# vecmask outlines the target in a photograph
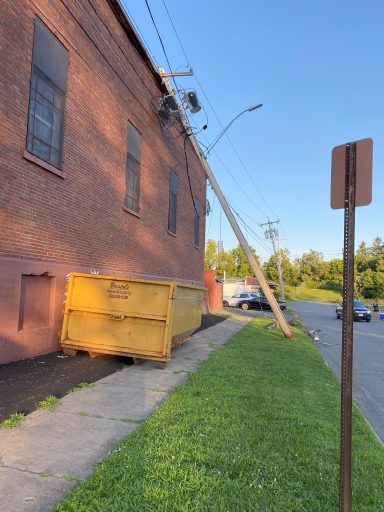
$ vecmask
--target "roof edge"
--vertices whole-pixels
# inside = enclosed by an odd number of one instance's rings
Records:
[[[116,18],[122,27],[129,40],[135,48],[153,76],[157,84],[163,93],[167,94],[167,89],[159,73],[155,67],[152,60],[144,46],[144,45],[121,6],[119,0],[107,0],[107,2],[111,8]]]

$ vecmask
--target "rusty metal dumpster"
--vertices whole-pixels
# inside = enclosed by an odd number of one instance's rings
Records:
[[[61,346],[65,352],[74,355],[77,350],[88,351],[90,355],[109,354],[129,356],[136,360],[150,359],[163,363],[169,361],[171,348],[184,340],[201,325],[202,307],[205,288],[171,281],[159,281],[76,273],[71,273],[68,284],[61,340]]]

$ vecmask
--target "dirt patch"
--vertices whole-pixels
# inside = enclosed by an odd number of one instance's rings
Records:
[[[84,382],[92,383],[117,371],[133,363],[131,358],[112,356],[107,355],[91,359],[87,353],[79,352],[76,357],[65,356],[60,352],[55,352],[47,355],[26,359],[12,363],[0,365],[0,422],[14,413],[21,413],[28,414],[36,409],[39,402],[51,394],[60,398],[68,393],[70,389]],[[226,316],[212,315],[203,315],[201,327],[196,332],[206,329],[226,319]]]

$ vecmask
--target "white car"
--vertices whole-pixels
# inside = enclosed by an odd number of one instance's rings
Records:
[[[261,293],[243,292],[242,293],[238,293],[231,296],[224,297],[223,300],[223,306],[226,307],[237,307],[240,300],[252,299],[259,298],[263,295],[259,294]]]

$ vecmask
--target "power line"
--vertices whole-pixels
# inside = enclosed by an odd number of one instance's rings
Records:
[[[270,248],[266,245],[265,244],[263,239],[246,223],[235,209],[233,203],[228,203],[232,210],[237,216],[241,222],[242,224],[248,231],[252,236],[267,252],[272,254],[272,252]]]
[[[236,180],[232,173],[217,153],[216,150],[213,150],[213,154],[214,153],[216,157],[231,177],[239,189],[253,206],[264,216],[267,217],[265,213],[257,204],[247,193],[239,183],[239,180]]]
[[[175,78],[173,75],[172,69],[164,44],[155,20],[148,2],[148,0],[145,0],[145,3],[149,12],[151,19],[159,39],[165,57],[168,65],[169,73],[170,74],[175,87],[175,91],[178,96],[182,106],[182,99],[177,86]]]
[[[139,86],[127,68],[125,64],[111,47],[108,42],[78,0],[75,0],[75,4],[80,8],[85,17],[91,24],[97,34],[120,64],[137,89],[145,99],[147,103],[162,123],[162,121],[157,110],[143,91]],[[75,21],[77,23],[96,49],[105,60],[116,75],[127,89],[139,103],[146,112],[147,109],[131,89],[124,79],[111,63],[104,53],[100,49],[88,32],[69,8],[64,0],[61,0],[61,2]]]
[[[187,61],[187,66],[190,67],[189,60],[183,45],[177,31],[172,19],[172,18],[166,5],[165,0],[163,0],[163,4],[167,13],[169,19],[174,31],[179,43],[182,50]]]
[[[267,207],[271,211],[273,215],[277,216],[276,215],[269,204],[264,197],[259,188],[255,182],[252,176],[249,172],[239,154],[232,142],[228,134],[225,135],[239,161],[247,175],[257,191],[263,201]],[[166,5],[165,0],[162,0],[169,19],[178,41],[189,66],[189,58],[187,54],[177,31],[175,25],[168,9]],[[194,77],[217,120],[222,129],[224,129],[224,127],[216,112],[205,91],[197,77],[194,71]]]
[[[149,48],[149,46],[144,37],[125,2],[125,0],[117,0],[121,8],[139,36],[143,45],[151,59],[154,66],[155,67],[159,67],[159,65],[156,58]]]

